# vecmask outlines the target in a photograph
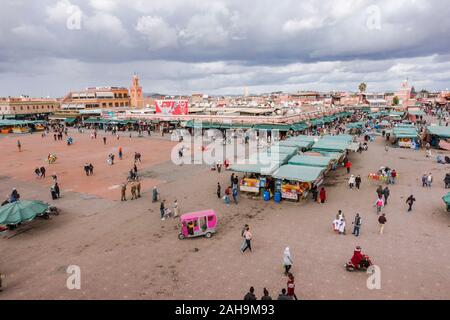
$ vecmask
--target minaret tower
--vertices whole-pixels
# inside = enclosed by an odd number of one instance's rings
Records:
[[[139,84],[139,78],[136,73],[135,75],[134,73],[132,81],[132,84],[129,91],[130,91],[130,101],[131,107],[139,108],[143,108],[143,103],[142,88]]]

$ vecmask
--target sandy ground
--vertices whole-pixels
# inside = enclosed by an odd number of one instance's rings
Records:
[[[287,282],[282,269],[283,250],[289,245],[294,261],[292,271],[296,278],[296,294],[303,299],[450,299],[450,217],[441,198],[446,193],[442,180],[449,167],[425,158],[424,151],[391,148],[387,153],[381,138],[369,144],[369,150],[361,154],[351,154],[352,172],[363,177],[361,191],[347,189],[348,176],[342,167],[325,178],[328,200],[324,205],[306,201],[298,203],[284,202],[280,204],[252,199],[240,194],[240,204],[228,207],[214,194],[217,181],[226,186],[231,172],[211,172],[207,166],[192,165],[176,166],[170,160],[170,150],[175,144],[162,137],[122,138],[118,141],[108,134],[107,146],[103,145],[100,134],[98,140],[91,140],[88,134],[73,133],[75,144],[69,147],[63,142],[54,142],[52,137],[41,138],[39,134],[19,136],[24,150],[20,154],[16,147],[17,136],[1,137],[0,142],[2,160],[0,164],[0,194],[5,199],[13,187],[17,187],[23,199],[39,199],[53,203],[63,211],[51,220],[36,220],[13,232],[6,232],[0,240],[0,271],[5,274],[5,291],[0,294],[0,299],[242,299],[250,286],[254,286],[259,299],[265,286],[274,298]],[[210,239],[201,238],[178,240],[179,222],[173,219],[161,221],[159,217],[159,203],[151,203],[151,189],[155,184],[170,205],[177,198],[182,212],[214,208],[219,218],[217,233]],[[384,210],[388,219],[384,235],[380,235],[374,206],[377,183],[364,178],[383,165],[396,168],[399,174],[399,183],[391,187],[391,196]],[[362,272],[347,273],[342,265],[351,257],[355,245],[361,245],[381,271],[381,290],[370,290],[365,286],[369,275]],[[142,199],[121,203],[118,185],[124,181],[133,162],[134,150],[142,154],[143,162],[138,169],[144,176]],[[362,215],[363,224],[360,237],[337,235],[331,230],[331,223],[338,209],[343,209],[349,225],[357,211]],[[250,225],[254,236],[252,253],[240,254],[240,229],[245,222]],[[56,164],[47,167],[47,180],[35,179],[33,169],[42,164],[49,151],[56,153],[59,158]],[[69,290],[66,286],[68,265],[78,265],[81,269],[81,290]],[[49,187],[53,171],[57,173],[61,186],[62,198],[51,202]],[[116,152],[120,144],[126,157],[111,167],[106,164],[107,153]],[[420,177],[425,172],[432,172],[436,180],[430,189],[421,188]],[[94,177],[86,177],[82,167],[85,161],[94,163],[95,171]],[[405,200],[412,192],[417,200],[412,212],[408,214]]]

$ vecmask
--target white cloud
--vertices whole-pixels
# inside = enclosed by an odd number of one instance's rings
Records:
[[[106,38],[113,40],[117,40],[125,43],[127,39],[127,33],[122,24],[121,20],[112,14],[99,12],[93,16],[87,17],[85,24],[86,29],[94,33],[103,35]]]
[[[191,46],[194,45],[219,47],[223,47],[227,45],[229,40],[230,35],[228,31],[225,26],[220,23],[216,17],[208,14],[202,15],[196,15],[191,18],[188,23],[186,27],[180,31],[180,37],[184,42],[186,44]]]
[[[22,25],[16,27],[11,30],[12,33],[20,38],[21,40],[25,41],[37,41],[46,40],[44,41],[54,40],[55,38],[45,27],[33,25],[22,24]]]
[[[117,9],[119,3],[115,0],[89,0],[89,2],[90,6],[99,11],[106,12],[104,11],[108,12],[115,11],[113,10]]]
[[[68,0],[59,0],[55,5],[46,7],[47,21],[53,23],[65,23],[68,17],[72,14],[76,12],[81,12],[81,10],[79,6],[74,5]]]
[[[159,49],[169,47],[173,47],[177,46],[177,36],[176,31],[167,24],[161,17],[153,16],[143,16],[139,18],[135,29],[145,38],[150,49]]]
[[[318,29],[322,27],[324,22],[323,18],[317,17],[308,17],[310,18],[298,19],[293,19],[286,21],[283,25],[282,30],[287,33],[296,33],[304,31],[306,31],[314,29]]]

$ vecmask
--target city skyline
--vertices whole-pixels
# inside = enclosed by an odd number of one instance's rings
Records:
[[[367,83],[367,92],[395,92],[406,77],[417,90],[441,91],[450,87],[450,44],[446,40],[450,30],[449,9],[445,1],[363,1],[277,1],[276,6],[270,1],[263,1],[256,6],[238,1],[137,1],[103,0],[18,1],[6,0],[0,13],[0,89],[0,96],[16,96],[20,95],[62,97],[70,91],[99,86],[129,86],[131,74],[138,73],[145,93],[160,93],[174,95],[201,93],[212,95],[243,95],[246,87],[250,95],[277,91],[294,92],[305,90],[322,91],[356,91],[360,82]]]

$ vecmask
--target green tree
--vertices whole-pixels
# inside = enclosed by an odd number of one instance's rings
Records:
[[[367,86],[366,83],[362,82],[363,83],[360,83],[358,87],[360,92],[362,93],[366,91]]]
[[[394,96],[393,99],[393,105],[397,106],[399,104],[399,100],[398,96]]]

